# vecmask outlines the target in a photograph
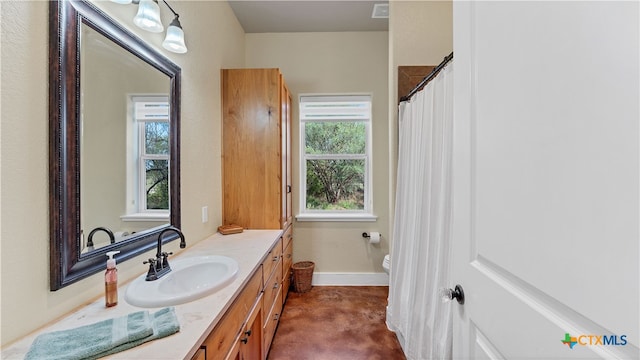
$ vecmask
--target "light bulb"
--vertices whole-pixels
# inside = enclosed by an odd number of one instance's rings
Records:
[[[135,25],[145,30],[156,33],[162,32],[164,29],[160,17],[160,10],[156,0],[140,0],[138,11],[133,21]]]
[[[166,37],[162,44],[163,47],[168,50],[175,53],[186,53],[187,50],[184,39],[184,32],[178,19],[177,14],[176,16],[167,29]]]

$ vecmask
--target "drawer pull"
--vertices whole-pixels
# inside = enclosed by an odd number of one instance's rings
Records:
[[[278,321],[280,316],[281,315],[276,313],[274,316],[274,320],[273,318],[274,321]]]
[[[248,336],[246,337],[251,336],[252,331],[250,330],[248,330],[243,333],[246,335]]]
[[[292,256],[291,252],[290,254],[289,252],[287,255],[287,258],[291,258]]]
[[[248,337],[245,337],[240,340],[242,343],[247,344],[248,341]]]
[[[277,289],[279,287],[279,283],[274,283],[273,289]]]
[[[276,261],[278,261],[279,257],[280,256],[274,256],[273,259],[274,263]]]

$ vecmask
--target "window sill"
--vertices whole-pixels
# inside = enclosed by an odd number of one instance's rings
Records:
[[[304,213],[296,215],[296,221],[309,222],[373,222],[377,221],[377,216],[373,214],[363,213]]]
[[[134,214],[121,215],[121,220],[125,222],[169,222],[169,213],[132,213]]]

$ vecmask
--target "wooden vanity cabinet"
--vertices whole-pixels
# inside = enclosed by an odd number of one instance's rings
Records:
[[[223,116],[222,123],[223,223],[239,225],[247,229],[285,229],[292,223],[291,172],[291,96],[279,69],[222,69],[221,73],[222,83],[222,102]]]
[[[283,309],[284,301],[287,297],[290,282],[292,238],[291,225],[282,235],[265,256],[261,264],[254,273],[215,327],[203,343],[199,351],[193,356],[191,360],[251,360],[266,359]]]
[[[206,360],[223,360],[228,358],[242,334],[243,330],[250,319],[252,314],[257,310],[261,315],[262,305],[262,266],[260,266],[240,293],[202,345],[205,349],[206,355]],[[261,334],[255,337],[261,337]],[[258,305],[258,310],[255,309]]]

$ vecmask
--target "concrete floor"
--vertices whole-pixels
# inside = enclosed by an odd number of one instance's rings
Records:
[[[388,287],[377,286],[355,287],[314,286],[308,293],[290,292],[268,356],[268,360],[366,360],[381,359],[387,360],[406,359],[394,333],[388,330],[385,323]]]

